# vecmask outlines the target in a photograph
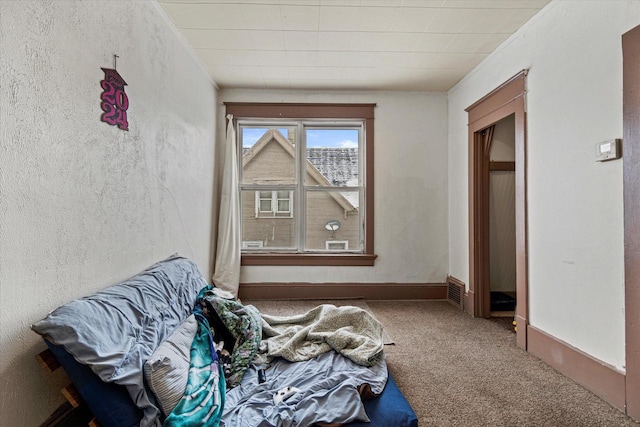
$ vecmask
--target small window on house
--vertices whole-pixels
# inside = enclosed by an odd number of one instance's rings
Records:
[[[258,197],[258,201],[257,205],[259,206],[258,214],[263,213],[269,213],[269,214],[273,212],[272,205],[272,191],[261,191],[256,193]]]
[[[290,217],[292,213],[291,202],[293,191],[257,191],[255,204],[256,208],[255,217],[257,218],[286,217]]]
[[[346,240],[340,241],[334,240],[332,241],[326,241],[325,244],[325,248],[326,250],[335,251],[339,251],[348,250],[348,241]]]
[[[276,213],[284,213],[288,214],[291,213],[291,205],[290,201],[292,192],[288,191],[275,191],[276,201]]]
[[[373,105],[350,104],[346,105],[302,104],[237,104],[229,103],[226,111],[234,115],[238,137],[239,155],[239,190],[241,198],[243,242],[261,242],[260,246],[243,244],[242,261],[244,265],[270,265],[270,258],[278,265],[374,265],[372,203],[366,202],[373,199]],[[328,257],[327,252],[335,252],[351,258]],[[327,229],[329,223],[340,226]],[[281,106],[286,106],[286,111],[280,111]]]
[[[263,242],[261,241],[242,241],[242,248],[248,248],[246,249],[255,248],[262,248],[263,246]]]

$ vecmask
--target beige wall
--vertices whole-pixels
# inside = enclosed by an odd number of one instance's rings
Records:
[[[516,292],[516,256],[515,201],[515,173],[508,171],[493,171],[490,173],[489,210],[490,280],[490,291]]]
[[[491,145],[490,154],[490,161],[515,161],[515,116],[513,113],[495,124],[494,132]]]
[[[208,278],[210,272],[216,93],[212,82],[180,40],[155,2],[149,1],[0,1],[0,286],[0,426],[29,427],[39,425],[63,400],[59,391],[65,380],[61,372],[48,377],[33,357],[46,347],[40,338],[29,327],[59,305],[121,281],[176,251],[193,259]],[[116,67],[127,83],[129,132],[124,131],[100,122],[100,80],[105,76],[99,67],[112,67],[114,54],[120,55]]]

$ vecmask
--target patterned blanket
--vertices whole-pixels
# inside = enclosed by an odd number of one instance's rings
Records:
[[[253,305],[244,305],[238,300],[220,297],[213,287],[203,291],[201,304],[204,314],[209,318],[214,331],[216,342],[220,339],[224,339],[224,345],[225,355],[228,351],[229,356],[224,358],[224,369],[225,377],[228,388],[233,388],[241,382],[244,373],[257,353],[262,336],[262,320],[259,312]]]

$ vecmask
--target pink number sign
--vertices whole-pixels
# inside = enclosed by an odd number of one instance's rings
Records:
[[[127,111],[129,104],[128,98],[125,92],[126,83],[115,69],[110,69],[102,68],[105,74],[105,78],[101,82],[101,87],[103,91],[101,95],[101,108],[103,112],[101,116],[101,121],[108,123],[110,125],[116,125],[121,129],[128,130]]]

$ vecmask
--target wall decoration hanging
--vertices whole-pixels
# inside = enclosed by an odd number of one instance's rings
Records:
[[[103,91],[100,97],[101,101],[101,108],[103,112],[100,120],[112,126],[116,125],[121,129],[128,130],[127,110],[129,105],[128,95],[125,92],[125,87],[127,84],[115,69],[117,56],[114,55],[114,69],[100,68],[105,72],[105,77],[100,83],[101,87]]]

